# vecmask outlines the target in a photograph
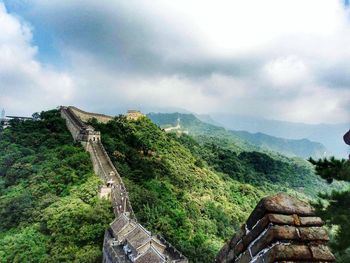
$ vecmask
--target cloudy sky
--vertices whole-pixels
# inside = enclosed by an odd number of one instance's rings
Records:
[[[222,112],[309,123],[333,123],[350,121],[350,9],[344,0],[217,0],[213,1],[189,0],[98,0],[77,0],[73,1],[51,0],[0,0],[0,107],[5,108],[8,114],[20,114],[29,115],[33,112],[62,105],[75,105],[88,110],[115,114],[132,107],[148,111],[183,109],[198,113]]]

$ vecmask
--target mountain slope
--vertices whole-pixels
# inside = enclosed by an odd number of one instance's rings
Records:
[[[97,130],[101,131],[103,144],[122,177],[130,195],[131,201],[138,220],[153,232],[160,233],[188,257],[191,262],[211,262],[225,240],[229,238],[245,219],[262,196],[279,191],[290,192],[305,197],[305,193],[312,195],[320,189],[325,190],[327,186],[313,174],[311,167],[303,162],[287,159],[281,160],[267,154],[253,151],[247,152],[240,148],[235,150],[224,148],[215,142],[202,144],[187,135],[177,136],[173,133],[166,133],[160,129],[145,116],[136,121],[129,121],[124,117],[118,117],[105,125],[92,120],[90,124]]]
[[[80,145],[75,144],[59,112],[55,110],[41,113],[41,120],[35,121],[21,121],[13,120],[10,127],[0,132],[0,262],[102,262],[102,245],[104,232],[113,218],[110,203],[97,197],[101,181],[94,174],[89,156]]]
[[[252,144],[256,145],[263,148],[278,152],[290,157],[297,156],[305,159],[310,157],[317,158],[322,158],[327,154],[327,150],[321,143],[313,142],[309,140],[305,139],[296,140],[286,139],[276,137],[261,133],[251,133],[244,131],[232,131],[232,133],[245,140]]]
[[[297,156],[303,158],[307,158],[311,156],[314,158],[322,158],[327,150],[322,144],[304,139],[300,140],[292,140],[275,137],[260,133],[253,134],[245,131],[228,131],[221,127],[207,123],[201,121],[192,114],[170,113],[151,113],[147,115],[153,121],[161,127],[167,127],[177,125],[178,120],[180,120],[181,131],[186,131],[193,135],[202,135],[228,139],[231,138],[232,142],[241,148],[246,150],[253,149],[255,150],[264,149],[277,152],[292,157]],[[211,119],[206,116],[206,119],[210,120]]]

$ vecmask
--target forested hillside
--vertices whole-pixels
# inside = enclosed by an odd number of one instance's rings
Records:
[[[185,134],[166,133],[145,116],[134,122],[121,116],[106,124],[99,123],[95,120],[90,121],[95,129],[101,131],[103,144],[126,184],[137,218],[146,228],[163,235],[189,258],[191,262],[210,263],[225,241],[229,239],[245,220],[258,201],[264,196],[280,191],[288,192],[303,198],[315,196],[318,191],[326,191],[328,186],[314,174],[311,166],[299,159],[292,159],[259,151],[242,140],[237,142],[231,136],[229,139],[204,136],[193,137]],[[41,113],[39,121],[12,121],[11,126],[1,132],[0,143],[0,262],[100,262],[103,233],[113,219],[110,203],[97,198],[98,189],[101,182],[93,173],[89,156],[79,144],[75,144],[57,110]]]
[[[222,146],[225,142],[216,140],[196,140],[186,135],[178,136],[173,133],[166,133],[145,117],[135,121],[129,121],[122,116],[106,124],[91,121],[91,125],[101,132],[103,144],[122,177],[129,191],[134,210],[140,222],[153,231],[162,234],[193,262],[211,262],[216,254],[223,244],[243,222],[261,197],[281,190],[293,194],[298,194],[303,197],[315,195],[318,190],[325,190],[327,185],[314,175],[310,165],[287,158],[276,158],[265,153],[254,151],[245,151],[238,146],[236,150],[232,143],[229,148]]]
[[[94,174],[89,156],[79,144],[75,144],[57,110],[40,113],[41,120],[35,121],[12,121],[11,126],[0,132],[0,262],[101,262],[103,235],[109,223],[114,219],[109,202],[97,198],[100,181]]]
[[[256,150],[261,150],[274,151],[290,157],[300,157],[305,159],[310,157],[319,158],[324,157],[329,151],[320,143],[311,141],[306,139],[301,139],[297,140],[287,139],[272,136],[262,133],[250,133],[245,131],[227,130],[221,127],[200,120],[195,116],[191,114],[173,113],[151,113],[147,116],[158,125],[163,128],[174,126],[176,125],[179,118],[181,129],[177,131],[188,131],[193,136],[207,136],[225,139],[228,140],[245,150],[253,149]],[[207,120],[212,122],[210,119]]]

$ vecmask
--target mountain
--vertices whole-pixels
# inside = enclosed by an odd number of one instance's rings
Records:
[[[188,132],[193,135],[197,135],[214,136],[220,138],[229,139],[239,147],[245,150],[256,150],[263,149],[280,153],[290,157],[294,157],[297,156],[303,158],[310,158],[308,157],[319,158],[324,157],[327,153],[327,149],[322,144],[305,139],[295,140],[280,138],[261,133],[255,133],[255,134],[244,131],[239,131],[227,130],[223,128],[200,120],[195,116],[191,114],[173,113],[151,113],[147,116],[161,127],[165,128],[174,127],[179,123],[182,131]],[[215,123],[209,116],[205,116],[201,115],[200,119]]]
[[[100,132],[103,145],[122,178],[138,221],[154,233],[162,235],[194,263],[211,263],[218,251],[247,218],[261,197],[282,191],[303,198],[314,198],[319,191],[326,192],[332,189],[314,173],[311,164],[299,158],[289,158],[260,149],[237,137],[229,136],[225,129],[207,124],[186,113],[180,120],[180,125],[187,125],[190,134],[197,130],[206,132],[192,136],[182,133],[166,133],[145,116],[133,121],[121,115],[104,124],[93,119],[88,123]],[[94,174],[90,158],[81,145],[74,142],[59,112],[54,110],[40,113],[40,120],[11,121],[10,126],[0,132],[0,262],[101,262],[103,235],[113,217],[110,201],[97,198],[102,181]],[[158,115],[164,121],[170,116]],[[222,136],[206,136],[205,133]],[[175,126],[178,120],[175,114]]]
[[[313,142],[307,139],[294,140],[275,137],[262,133],[250,133],[246,131],[231,131],[236,135],[252,144],[256,145],[260,147],[281,153],[287,156],[297,156],[303,158],[307,158],[311,157],[316,158],[320,158],[324,157],[328,154],[327,150],[321,143]]]
[[[101,132],[103,145],[126,185],[137,218],[145,227],[155,233],[160,233],[193,262],[203,263],[212,262],[214,257],[225,242],[247,217],[258,200],[265,195],[282,191],[305,198],[315,197],[317,192],[330,189],[325,182],[314,174],[312,166],[307,162],[298,158],[293,159],[260,151],[254,151],[254,146],[248,150],[243,141],[235,145],[231,139],[217,138],[210,140],[202,135],[193,137],[184,133],[166,133],[145,116],[133,121],[120,116],[104,125],[93,119],[89,124]],[[206,128],[211,135],[211,127],[191,115],[180,116],[180,124],[200,130]],[[163,124],[168,122],[169,115],[148,115],[159,119]],[[173,114],[173,126],[177,126],[177,115]],[[226,132],[223,128],[217,128],[221,131]],[[198,125],[193,125],[194,120]]]
[[[220,113],[209,114],[215,122],[219,123],[224,127],[228,129],[239,130],[244,130],[253,133],[259,132],[274,136],[290,139],[306,139],[322,143],[331,152],[326,155],[334,155],[340,158],[346,158],[349,153],[349,149],[344,143],[342,138],[345,133],[350,127],[350,123],[334,124],[311,124],[288,122],[239,115]]]

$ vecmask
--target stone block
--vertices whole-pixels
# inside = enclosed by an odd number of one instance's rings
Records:
[[[235,263],[249,263],[252,259],[251,255],[250,255],[249,251],[245,251],[240,257],[235,260]]]
[[[313,261],[313,257],[310,250],[308,246],[304,245],[281,244],[280,244],[278,244],[274,246],[263,256],[264,258],[264,262],[266,263],[270,263],[284,261],[306,261],[308,262]]]
[[[269,219],[268,216],[265,216],[259,221],[258,222],[242,239],[242,243],[243,242],[245,248],[253,241],[265,230],[269,223]]]
[[[284,240],[295,240],[299,239],[299,236],[297,231],[295,227],[291,226],[271,226],[264,234],[264,235],[251,246],[251,251],[253,255],[253,256],[257,254],[262,250],[270,245],[273,241]]]
[[[317,217],[300,217],[300,221],[302,226],[322,226],[324,223],[321,218]]]
[[[246,224],[242,225],[240,229],[239,229],[231,240],[230,243],[230,247],[233,248],[236,246],[236,245],[242,238],[245,234],[246,230],[245,232],[245,225]]]
[[[272,213],[290,215],[296,214],[300,216],[310,216],[314,215],[314,210],[311,205],[306,202],[300,200],[296,198],[283,193],[279,193],[279,194],[272,196],[264,198],[260,201],[249,217],[247,223],[248,229],[251,229],[259,219],[260,219],[267,213]]]
[[[327,233],[325,229],[321,227],[300,227],[299,229],[300,237],[302,240],[313,241],[329,241],[329,238]]]
[[[242,240],[241,240],[235,245],[234,249],[234,253],[236,257],[241,254],[244,250],[245,247],[244,246]]]
[[[310,249],[313,259],[319,261],[334,262],[335,260],[335,258],[328,247],[324,245],[320,245],[316,246],[310,246]]]
[[[272,224],[287,225],[294,225],[294,220],[293,216],[289,215],[273,214],[268,214],[267,217],[268,215],[269,222],[274,223]]]

